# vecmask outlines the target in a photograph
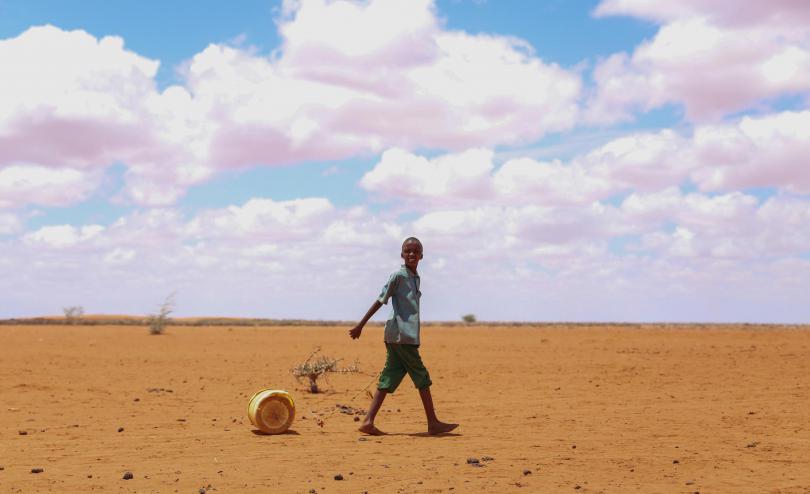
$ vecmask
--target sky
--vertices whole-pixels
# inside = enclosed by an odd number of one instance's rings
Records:
[[[413,235],[423,240],[421,319],[453,321],[468,313],[484,321],[717,322],[807,323],[810,319],[810,53],[810,3],[801,1],[503,0],[248,0],[237,3],[205,1],[0,0],[0,318],[61,314],[64,307],[81,306],[92,314],[149,314],[172,292],[177,316],[227,316],[344,320],[359,320],[398,265],[401,240]]]

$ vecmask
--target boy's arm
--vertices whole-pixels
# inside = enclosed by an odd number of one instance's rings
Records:
[[[383,304],[379,300],[375,300],[375,301],[369,309],[361,321],[353,328],[348,332],[352,339],[356,339],[360,337],[362,331],[364,326],[367,322],[376,312]]]

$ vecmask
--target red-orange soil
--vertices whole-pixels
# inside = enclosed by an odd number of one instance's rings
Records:
[[[421,353],[434,381],[433,393],[440,419],[462,423],[454,436],[428,437],[419,397],[408,379],[385,403],[376,423],[388,437],[361,437],[351,414],[331,413],[338,404],[365,409],[369,399],[360,391],[381,368],[385,355],[380,327],[368,327],[359,341],[350,341],[345,327],[170,327],[163,336],[149,335],[145,327],[99,326],[0,326],[0,492],[173,492],[188,493],[291,492],[415,493],[424,492],[667,492],[735,493],[744,492],[810,492],[810,332],[809,328],[560,326],[533,327],[424,327]],[[255,435],[246,415],[247,400],[254,392],[267,387],[290,390],[297,402],[297,417],[289,433],[277,436]],[[312,396],[288,371],[315,347],[350,364],[357,358],[364,374],[334,375],[324,386],[326,392]],[[468,458],[478,458],[480,468],[467,463]],[[122,480],[124,472],[132,472],[134,479]]]

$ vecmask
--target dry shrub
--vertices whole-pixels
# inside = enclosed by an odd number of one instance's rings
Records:
[[[316,347],[303,362],[299,364],[290,371],[299,382],[303,379],[309,379],[310,393],[319,393],[319,389],[317,381],[323,375],[325,379],[327,373],[354,373],[359,372],[357,360],[350,367],[339,368],[338,363],[343,359],[337,359],[322,355],[316,356],[322,348]]]
[[[65,316],[65,320],[66,324],[77,324],[81,318],[84,314],[84,308],[81,306],[70,306],[68,307],[64,307],[63,310]]]
[[[168,316],[174,309],[174,299],[175,293],[171,293],[158,308],[158,312],[155,314],[150,314],[147,319],[149,326],[149,330],[150,334],[155,335],[163,334],[166,326],[170,320]]]

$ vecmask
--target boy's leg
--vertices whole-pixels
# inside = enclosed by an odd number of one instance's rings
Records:
[[[439,421],[435,413],[430,387],[419,389],[420,397],[422,400],[428,423],[428,433],[432,435],[450,432],[458,427],[459,424],[451,423],[446,423]]]
[[[419,391],[426,415],[429,434],[437,434],[449,432],[458,427],[458,424],[445,423],[438,420],[435,411],[430,388],[432,384],[429,374],[422,361],[418,350],[418,346],[410,345],[400,345],[396,349],[402,363]]]
[[[384,367],[380,374],[377,390],[373,398],[366,416],[362,424],[358,430],[367,434],[374,435],[382,435],[386,434],[374,426],[374,421],[379,410],[384,400],[388,393],[393,393],[399,385],[406,374],[406,370],[396,351],[393,352],[391,344],[386,344],[387,352],[386,362]]]
[[[374,435],[383,435],[386,434],[374,426],[374,421],[379,410],[388,392],[378,388],[370,405],[369,410],[361,426],[358,430],[367,434]]]

